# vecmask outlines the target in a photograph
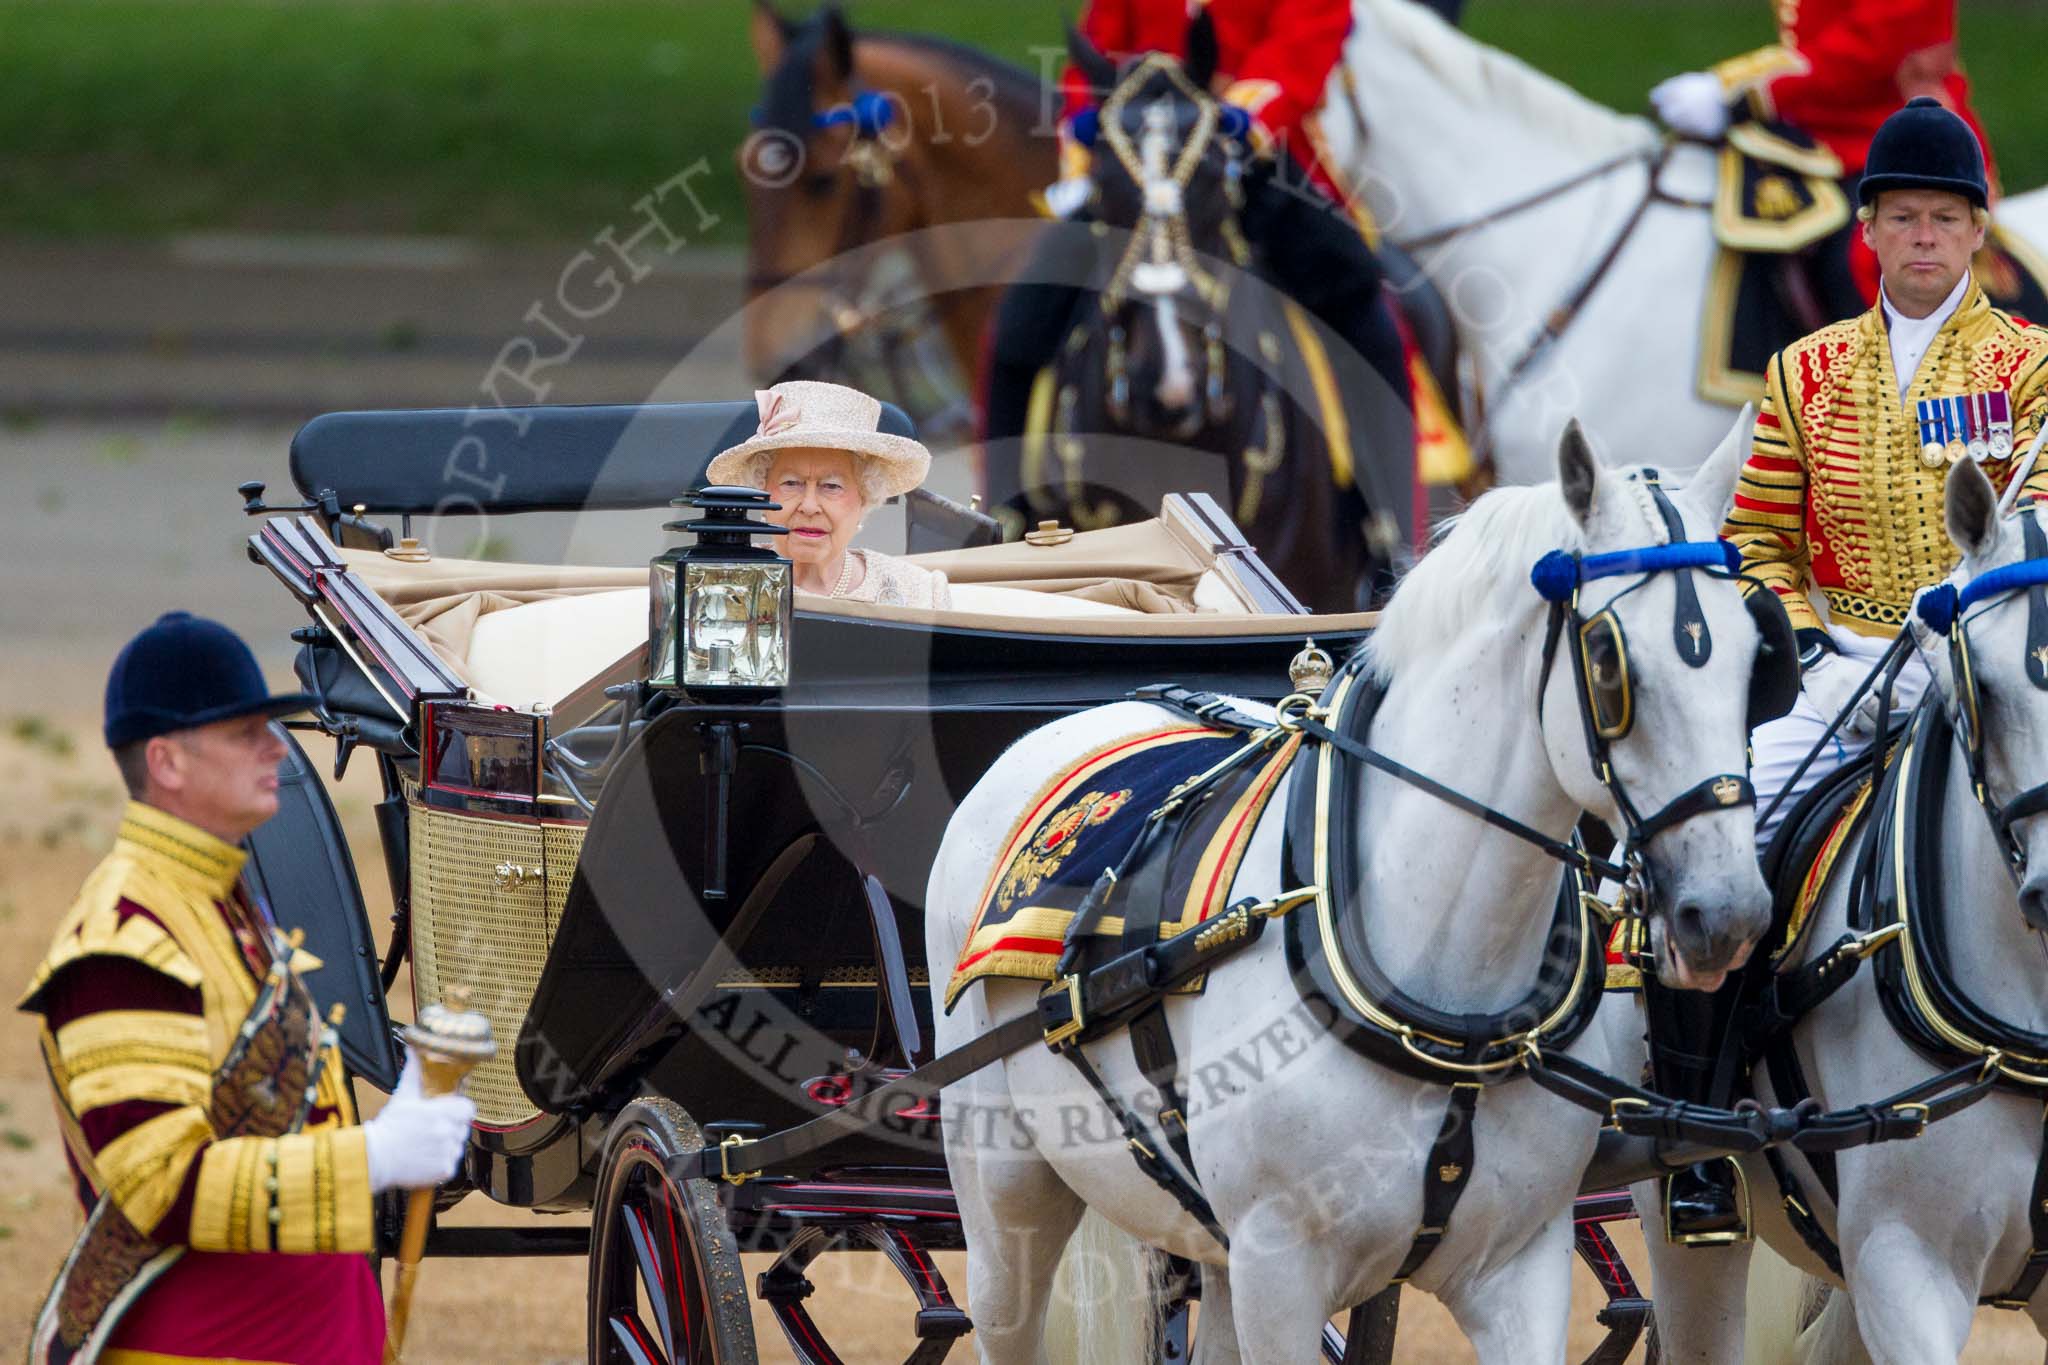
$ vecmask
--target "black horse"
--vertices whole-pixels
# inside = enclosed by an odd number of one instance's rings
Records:
[[[1309,249],[1311,236],[1352,233],[1351,225],[1308,186],[1283,184],[1285,168],[1248,159],[1245,117],[1209,94],[1217,46],[1205,13],[1192,24],[1186,64],[1155,52],[1118,69],[1076,34],[1069,39],[1082,75],[1108,94],[1093,122],[1095,186],[1087,219],[1053,228],[1004,314],[1033,313],[1051,364],[1008,377],[1030,393],[991,393],[986,460],[990,499],[1013,524],[1051,517],[1084,529],[1151,517],[1165,492],[1201,489],[1218,495],[1280,578],[1313,610],[1351,610],[1368,601],[1413,544],[1415,519],[1409,415],[1384,369],[1271,284],[1274,250]],[[1377,303],[1377,276],[1344,281],[1353,308]],[[991,385],[1005,383],[1001,334]],[[1364,254],[1353,238],[1338,238],[1354,258]]]

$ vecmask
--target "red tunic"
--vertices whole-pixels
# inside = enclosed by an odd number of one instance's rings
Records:
[[[1321,104],[1351,26],[1351,0],[1209,0],[1205,7],[1215,26],[1219,52],[1216,93],[1251,114],[1265,134],[1289,150],[1333,198],[1344,198],[1319,163],[1309,119]],[[1190,12],[1189,0],[1089,0],[1080,24],[1081,32],[1100,50],[1117,60],[1155,50],[1184,56]],[[1067,117],[1095,100],[1084,79],[1071,64],[1061,80]]]
[[[1782,44],[1805,60],[1806,72],[1780,75],[1765,82],[1759,92],[1774,115],[1810,133],[1836,153],[1848,173],[1861,172],[1877,128],[1912,96],[1930,95],[1961,116],[1976,133],[1990,166],[1990,146],[1969,103],[1969,85],[1957,59],[1957,0],[1774,0]]]

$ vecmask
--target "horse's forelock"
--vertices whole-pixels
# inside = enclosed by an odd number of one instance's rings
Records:
[[[815,107],[814,75],[816,58],[824,37],[823,17],[815,16],[798,27],[791,35],[780,62],[764,83],[760,111],[761,128],[787,133],[799,139],[807,139],[812,132]]]

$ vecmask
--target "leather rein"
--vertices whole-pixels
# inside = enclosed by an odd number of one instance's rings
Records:
[[[1499,394],[1512,390],[1543,355],[1564,336],[1618,260],[1651,208],[1658,204],[1697,209],[1710,209],[1713,201],[1675,195],[1662,188],[1662,174],[1676,146],[1691,140],[1666,135],[1653,146],[1636,147],[1594,164],[1544,188],[1477,215],[1414,237],[1389,239],[1401,250],[1411,253],[1446,244],[1546,204],[1628,166],[1642,163],[1648,172],[1645,190],[1600,254],[1558,305],[1552,308],[1534,336],[1527,341],[1500,381]],[[1477,469],[1491,468],[1492,428],[1482,420],[1474,440],[1473,458]]]

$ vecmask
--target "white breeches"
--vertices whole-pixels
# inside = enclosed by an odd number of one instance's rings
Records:
[[[1840,731],[1814,759],[1766,825],[1761,818],[1834,718],[1822,715],[1802,690],[1790,714],[1760,726],[1752,735],[1752,780],[1757,797],[1759,847],[1763,848],[1801,797],[1827,775],[1869,751],[1867,739],[1845,739]],[[1865,637],[1834,625],[1829,632],[1842,651],[1843,663],[1860,672],[1867,672],[1891,645],[1890,639]],[[1895,720],[1918,704],[1933,675],[1917,652],[1905,665],[1893,690],[1892,707]]]

